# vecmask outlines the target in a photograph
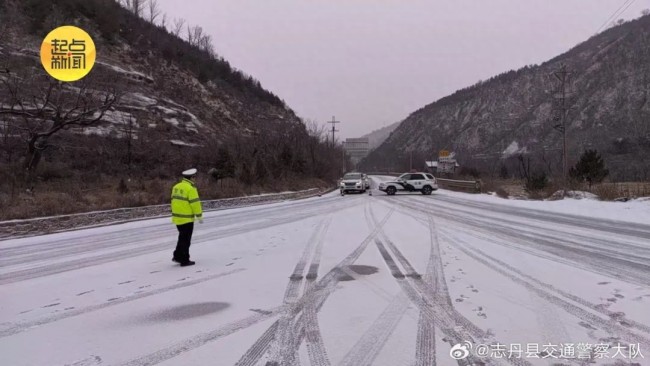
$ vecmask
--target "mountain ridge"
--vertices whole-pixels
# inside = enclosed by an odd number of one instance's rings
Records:
[[[569,115],[567,131],[571,161],[574,162],[581,151],[587,148],[595,148],[601,151],[612,168],[612,177],[619,179],[645,179],[650,168],[644,156],[650,147],[650,131],[647,124],[650,108],[647,103],[650,76],[650,16],[643,17],[612,28],[592,37],[567,51],[539,65],[528,66],[503,73],[434,101],[411,113],[384,143],[370,154],[361,164],[366,169],[404,169],[410,153],[422,160],[436,156],[439,149],[448,148],[456,150],[463,164],[494,171],[504,150],[514,142],[537,157],[540,167],[556,175],[558,163],[557,152],[561,143],[560,134],[553,129],[552,114],[554,108],[550,91],[554,86],[552,75],[564,63],[573,73],[574,94],[570,104],[574,107]],[[624,161],[633,161],[632,167],[619,166]]]

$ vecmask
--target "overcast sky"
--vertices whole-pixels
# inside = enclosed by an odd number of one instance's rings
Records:
[[[201,25],[212,37],[216,52],[236,67],[260,80],[263,86],[279,96],[301,117],[324,123],[333,117],[342,122],[338,127],[342,137],[357,137],[383,126],[403,119],[417,109],[457,90],[499,73],[531,64],[539,64],[567,50],[590,37],[622,5],[632,4],[619,18],[631,19],[640,16],[641,9],[650,8],[649,0],[192,0],[158,0],[167,16],[185,18],[191,25]]]

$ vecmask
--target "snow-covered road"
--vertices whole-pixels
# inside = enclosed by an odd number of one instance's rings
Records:
[[[609,203],[593,201],[530,202],[502,200],[495,197],[439,191],[428,197],[417,194],[388,197],[375,190],[373,195],[330,195],[267,205],[207,213],[204,225],[196,225],[191,254],[197,265],[182,268],[170,261],[177,231],[166,218],[0,242],[0,365],[86,366],[97,365],[364,365],[409,366],[489,364],[538,365],[628,364],[650,365],[650,202]],[[461,360],[452,359],[453,355],[469,355]]]

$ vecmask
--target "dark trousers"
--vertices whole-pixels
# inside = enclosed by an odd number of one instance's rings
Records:
[[[186,262],[190,260],[189,248],[190,248],[194,224],[193,222],[181,225],[176,225],[179,232],[178,240],[176,248],[173,254],[173,257],[180,262]]]

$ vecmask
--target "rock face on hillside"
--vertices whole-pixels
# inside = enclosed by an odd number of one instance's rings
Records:
[[[585,148],[595,148],[602,153],[614,177],[622,179],[650,179],[650,107],[648,100],[650,89],[650,15],[610,29],[577,46],[566,53],[538,66],[531,66],[502,74],[441,99],[414,112],[402,122],[389,138],[362,163],[365,169],[404,169],[411,155],[426,158],[436,155],[438,150],[451,149],[456,151],[463,164],[480,168],[499,159],[528,153],[545,163],[550,170],[557,169],[562,142],[561,134],[553,127],[559,123],[554,120],[554,91],[557,84],[554,75],[562,63],[572,72],[569,103],[572,107],[568,114],[567,125],[570,164],[574,163]]]
[[[235,135],[247,135],[262,125],[291,124],[299,123],[298,119],[292,111],[282,105],[274,105],[251,96],[226,84],[218,85],[214,82],[201,83],[193,74],[172,66],[160,65],[149,67],[137,59],[127,62],[113,57],[110,53],[100,52],[97,63],[92,71],[92,76],[114,81],[120,100],[97,125],[73,131],[78,133],[120,137],[127,124],[132,123],[135,137],[142,130],[146,129],[156,131],[169,136],[169,140],[181,140],[191,144],[203,144],[208,139],[222,140]],[[19,72],[26,65],[36,68],[40,67],[38,52],[32,48],[22,48],[4,42],[0,47],[0,59],[5,67],[15,71],[14,65],[20,65]],[[6,91],[0,89],[0,96]]]
[[[221,141],[234,136],[246,136],[258,130],[284,126],[286,130],[299,124],[299,118],[276,96],[262,88],[259,82],[231,67],[227,61],[191,45],[160,27],[133,16],[125,9],[112,1],[63,2],[53,5],[46,1],[33,0],[28,3],[7,0],[3,5],[0,1],[0,32],[0,69],[10,71],[0,75],[5,80],[11,75],[20,77],[43,72],[40,64],[39,51],[43,35],[52,27],[46,24],[76,24],[89,32],[97,47],[97,61],[89,77],[109,81],[121,96],[119,102],[99,125],[72,132],[120,137],[126,123],[131,124],[134,136],[146,129],[160,132],[160,140],[178,140],[192,144],[205,144],[207,140]],[[40,14],[40,3],[46,10],[48,4],[55,7],[55,13],[62,19],[54,20],[48,12]],[[8,100],[7,90],[0,85],[0,98]]]

